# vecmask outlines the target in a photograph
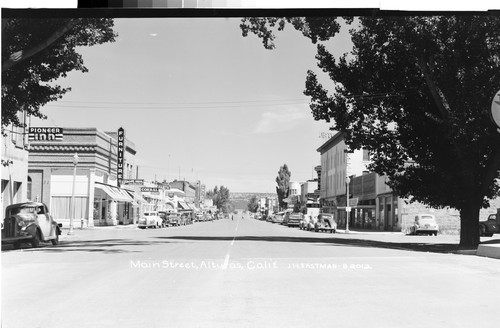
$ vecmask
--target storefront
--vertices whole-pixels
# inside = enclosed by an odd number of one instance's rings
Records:
[[[94,225],[124,225],[133,224],[137,215],[138,204],[134,200],[132,195],[126,190],[114,186],[95,182],[94,201]]]
[[[398,202],[399,204],[399,197],[390,193],[386,194],[378,195],[377,200],[377,210],[378,226],[378,230],[391,231],[397,231],[401,230],[401,226]]]

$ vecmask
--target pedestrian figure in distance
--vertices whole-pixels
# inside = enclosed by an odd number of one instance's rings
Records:
[[[234,215],[233,214],[231,218],[232,218],[233,221],[234,219]]]

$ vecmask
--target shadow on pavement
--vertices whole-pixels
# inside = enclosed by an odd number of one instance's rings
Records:
[[[43,244],[38,248],[34,248],[27,244],[22,245],[22,249],[38,252],[48,252],[52,253],[65,252],[85,252],[108,253],[131,253],[142,252],[137,250],[129,250],[121,248],[117,249],[113,247],[136,246],[148,246],[154,244],[163,244],[170,243],[167,241],[143,241],[128,239],[103,239],[101,240],[86,240],[62,241],[57,245]],[[4,245],[6,246],[2,246],[2,251],[13,250],[12,246]]]
[[[457,244],[441,243],[432,243],[400,242],[391,242],[368,240],[367,239],[341,238],[334,237],[326,238],[297,237],[283,236],[239,236],[233,237],[203,236],[172,236],[170,237],[155,237],[160,239],[181,240],[206,241],[231,241],[235,238],[236,241],[253,241],[276,242],[308,243],[315,244],[328,244],[334,246],[350,246],[355,247],[378,248],[393,249],[424,252],[445,253],[453,253],[465,250],[476,250],[476,248],[464,247]]]

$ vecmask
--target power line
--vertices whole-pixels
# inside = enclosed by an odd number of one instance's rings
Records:
[[[147,104],[155,105],[181,105],[185,104],[189,105],[204,104],[233,104],[256,103],[281,102],[299,101],[303,102],[307,102],[307,99],[301,98],[293,98],[291,99],[287,99],[265,100],[255,100],[233,101],[211,101],[189,102],[118,102],[96,101],[66,101],[62,100],[57,102],[64,103],[90,103],[105,104],[128,105],[149,105]]]
[[[286,106],[293,105],[306,104],[309,102],[291,102],[287,103],[283,103],[255,104],[249,104],[223,105],[215,106],[217,105],[203,106],[176,106],[174,107],[166,105],[160,106],[145,106],[144,104],[140,104],[134,105],[136,107],[123,107],[118,104],[113,106],[103,106],[81,105],[63,105],[47,104],[46,107],[73,108],[100,109],[164,109],[209,109],[232,108],[238,108],[259,107]]]

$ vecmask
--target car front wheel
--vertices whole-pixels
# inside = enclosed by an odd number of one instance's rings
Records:
[[[38,231],[36,231],[35,234],[32,239],[31,243],[33,248],[37,248],[40,247],[40,232]]]
[[[52,245],[58,245],[59,241],[59,235],[56,230],[56,235],[54,239],[51,240]]]

